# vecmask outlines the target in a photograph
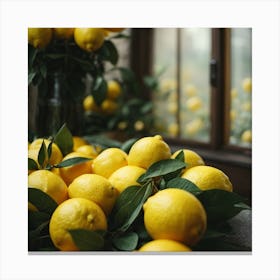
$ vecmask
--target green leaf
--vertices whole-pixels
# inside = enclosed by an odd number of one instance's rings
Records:
[[[245,209],[248,209],[248,205],[245,204],[246,199],[237,194],[236,193],[218,189],[213,189],[211,190],[207,190],[200,193],[197,197],[203,205],[207,214],[207,218],[209,223],[215,223],[228,220],[236,215],[241,211]]]
[[[39,189],[33,188],[31,187],[33,186],[29,186],[28,189],[28,201],[32,203],[39,211],[47,213],[51,215],[58,205],[49,195]]]
[[[187,191],[191,193],[196,196],[202,192],[197,186],[190,181],[184,178],[175,178],[167,182],[167,188],[173,188],[182,189]]]
[[[138,187],[138,190],[130,196],[130,198],[126,203],[122,205],[116,213],[114,219],[114,224],[116,228],[121,231],[126,231],[138,216],[146,199],[152,194],[153,188],[152,183],[149,183],[142,186]]]
[[[35,229],[39,227],[42,224],[50,220],[50,214],[44,212],[36,211],[28,211],[28,230]]]
[[[151,76],[147,76],[142,80],[144,80],[144,84],[152,90],[156,90],[158,87],[158,81],[157,77]]]
[[[82,163],[87,161],[92,160],[92,158],[80,157],[73,157],[75,158],[70,158],[63,161],[56,165],[54,165],[55,168],[59,168],[66,167]]]
[[[182,150],[176,155],[175,159],[177,159],[183,162],[185,162],[185,159],[183,150]]]
[[[38,170],[38,166],[35,160],[31,159],[32,158],[28,158],[28,170]]]
[[[43,140],[38,154],[38,158],[37,159],[39,164],[41,168],[45,166],[43,166],[45,162],[45,161],[47,158],[47,151],[46,146],[44,140]]]
[[[31,84],[33,80],[36,75],[36,72],[32,72],[28,73],[28,85],[30,85]]]
[[[127,83],[130,83],[135,81],[135,76],[133,71],[127,68],[122,67],[118,67],[120,68],[116,68],[120,71],[122,78],[122,80]]]
[[[93,231],[82,229],[71,229],[73,230],[68,230],[76,245],[81,251],[96,251],[101,250],[104,248],[105,242],[103,236],[99,233],[95,231]]]
[[[138,240],[139,239],[137,233],[133,232],[129,232],[125,234],[124,235],[113,238],[113,243],[116,248],[122,251],[131,251],[137,248]]]
[[[54,137],[54,141],[59,147],[61,151],[64,156],[69,153],[72,152],[73,146],[73,139],[72,135],[70,131],[67,127],[66,124],[63,124],[63,125]]]
[[[165,160],[161,160],[152,164],[144,174],[139,177],[138,182],[144,182],[148,179],[155,177],[167,175],[185,168],[186,164],[183,162],[179,160],[175,159],[167,159]]]
[[[126,141],[122,144],[121,149],[127,153],[128,153],[130,149],[135,142],[139,140],[139,138],[133,138],[131,139],[130,139]]]
[[[40,72],[44,79],[46,78],[47,74],[47,66],[45,64],[41,64],[40,67]]]
[[[119,58],[118,51],[114,44],[109,40],[105,40],[101,48],[99,49],[98,54],[102,56],[104,60],[106,60],[110,62],[114,65],[116,65],[118,61]]]
[[[97,105],[100,106],[105,99],[106,98],[107,90],[107,83],[105,79],[101,76],[98,76],[94,81],[92,92],[92,95]]]

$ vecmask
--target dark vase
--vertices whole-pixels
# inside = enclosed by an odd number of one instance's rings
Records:
[[[65,123],[73,135],[81,135],[83,131],[84,122],[82,101],[82,97],[77,94],[74,98],[67,89],[65,75],[58,73],[56,73],[48,76],[43,90],[39,87],[37,91],[37,97],[35,119],[35,129],[32,133],[39,137],[47,137],[52,135],[54,136],[59,129]]]

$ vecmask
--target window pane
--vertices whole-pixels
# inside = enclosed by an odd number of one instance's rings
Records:
[[[233,28],[231,31],[231,102],[230,117],[231,121],[230,132],[230,144],[248,147],[251,147],[251,97],[251,92],[252,84],[251,80],[252,72],[252,64],[251,41],[251,29],[243,28]]]
[[[211,29],[205,28],[188,28],[186,29],[181,29],[181,71],[180,114],[180,129],[182,138],[196,140],[196,141],[205,142],[209,141],[209,99],[210,95],[209,72],[209,64],[211,52]]]
[[[154,29],[153,72],[156,75],[160,73],[159,80],[159,90],[153,94],[153,102],[154,124],[156,132],[166,136],[175,137],[178,135],[177,111],[178,108],[177,103],[178,98],[177,89],[177,63],[176,59],[177,47],[177,30],[170,28],[157,28],[159,29]]]

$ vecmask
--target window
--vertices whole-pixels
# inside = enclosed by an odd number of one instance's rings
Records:
[[[252,30],[248,28],[158,28],[154,29],[133,29],[132,69],[140,75],[154,74],[159,76],[159,86],[157,91],[151,94],[154,118],[154,133],[162,134],[174,149],[185,147],[198,151],[204,158],[207,164],[220,168],[230,175],[238,192],[248,197],[251,197],[251,142],[252,138],[251,127],[251,103],[252,73],[251,36]],[[144,40],[147,44],[143,45]]]

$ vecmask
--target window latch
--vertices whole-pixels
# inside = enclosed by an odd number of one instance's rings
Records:
[[[215,59],[211,59],[210,64],[210,85],[213,87],[217,87],[218,80],[217,65],[217,61]]]

